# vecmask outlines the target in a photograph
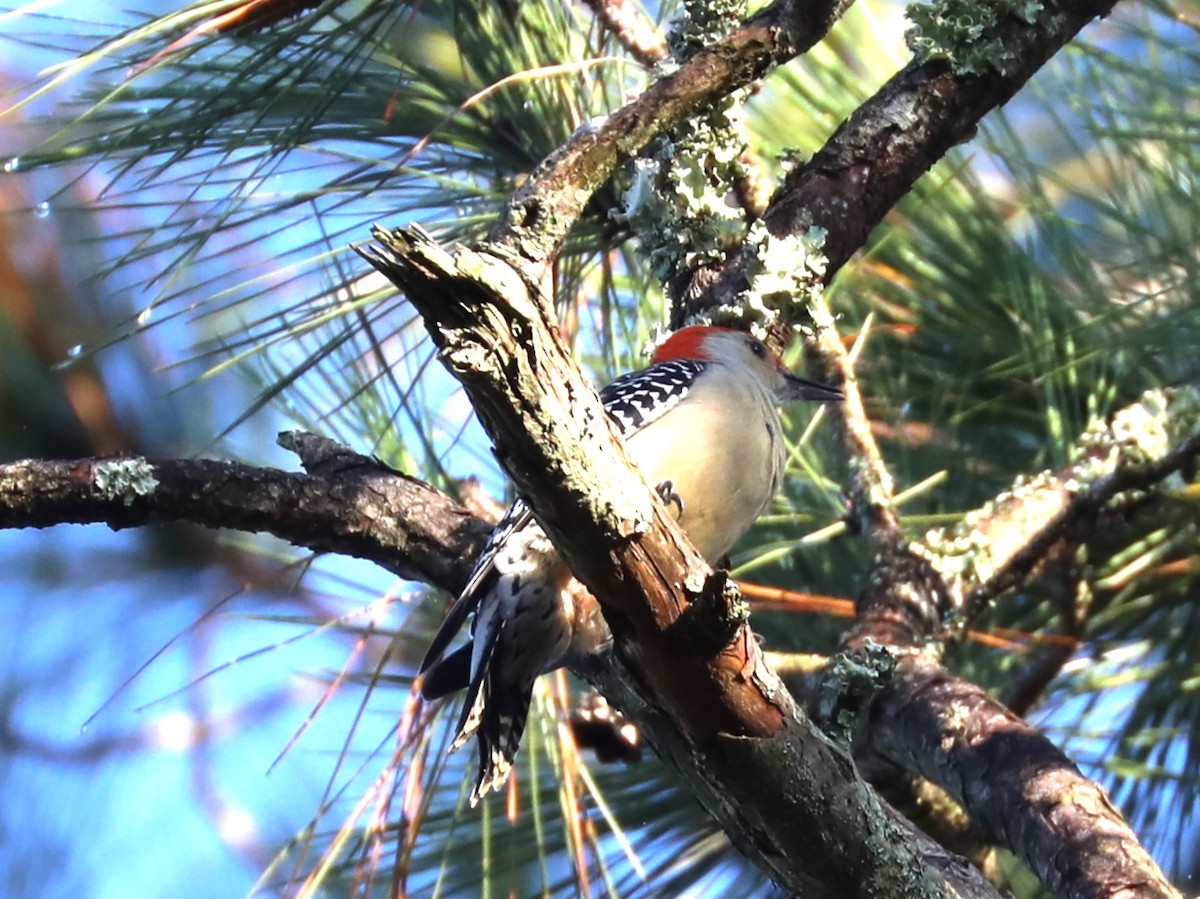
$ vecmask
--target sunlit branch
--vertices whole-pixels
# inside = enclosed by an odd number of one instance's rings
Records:
[[[1145,492],[1200,459],[1200,431],[1185,435],[1175,444],[1150,453],[1140,440],[1160,427],[1164,434],[1194,425],[1199,404],[1195,391],[1183,389],[1165,394],[1156,392],[1118,413],[1111,424],[1101,424],[1090,430],[1072,463],[1059,471],[1047,472],[1018,484],[993,504],[966,518],[963,537],[970,538],[972,562],[951,587],[962,605],[964,620],[974,619],[993,599],[1025,581],[1048,557],[1057,543],[1070,536],[1075,544],[1089,536],[1109,506],[1124,499],[1125,505],[1146,500]]]
[[[133,493],[127,501],[110,478],[96,478],[102,466],[139,460],[87,459],[68,462],[23,462],[0,466],[0,527],[46,526],[73,522],[101,522],[117,528],[167,520],[268,532],[313,549],[327,549],[374,560],[391,570],[453,589],[465,578],[486,528],[438,492],[328,441],[308,435],[290,435],[284,440],[299,451],[310,473],[302,474],[214,461],[178,460],[145,463],[157,485],[144,494]],[[942,783],[976,816],[992,820],[991,836],[1011,844],[1038,869],[1046,864],[1041,853],[1048,839],[1063,843],[1074,874],[1087,883],[1103,875],[1070,854],[1092,831],[1055,829],[1056,820],[1085,821],[1111,835],[1134,868],[1123,873],[1154,882],[1156,868],[1140,866],[1147,859],[1118,815],[1102,802],[1103,792],[1084,778],[1039,733],[1004,710],[973,685],[955,679],[924,657],[915,654],[900,661],[894,684],[877,700],[887,712],[878,731],[879,754]],[[1029,791],[1052,785],[1064,804],[1083,795],[1088,804],[1062,805],[1057,817],[1031,805],[1028,793],[1015,787],[1025,774],[1003,770],[1023,755],[995,748],[1010,745],[1015,739],[1044,761]],[[1121,484],[1144,489],[1163,480],[1200,451],[1196,437],[1176,445],[1157,462],[1131,469]],[[1000,794],[983,790],[974,769],[985,762],[990,778],[997,775],[1011,787]],[[936,763],[921,760],[931,740],[944,749]],[[965,734],[963,721],[984,722]],[[1096,864],[1115,865],[1109,855]],[[1012,822],[999,832],[995,821]]]
[[[660,30],[637,0],[584,0],[584,2],[624,48],[636,59],[649,69],[666,59],[669,53],[666,42]]]

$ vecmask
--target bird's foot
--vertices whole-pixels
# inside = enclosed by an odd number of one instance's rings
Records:
[[[677,519],[683,516],[684,508],[684,502],[681,496],[675,492],[672,481],[666,480],[657,485],[655,491],[668,507],[673,505],[677,507],[678,511]]]

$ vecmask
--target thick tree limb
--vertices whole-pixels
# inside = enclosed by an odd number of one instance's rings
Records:
[[[961,803],[989,839],[1012,849],[1056,896],[1077,899],[1104,897],[1179,897],[1108,797],[1104,789],[1088,779],[1033,726],[1009,712],[980,687],[948,674],[942,667],[917,651],[902,655],[892,685],[879,696],[871,708],[871,749],[906,770],[917,772],[944,788]]]
[[[26,461],[0,466],[0,528],[44,527],[67,523],[104,523],[117,530],[163,521],[184,521],[211,527],[270,533],[293,544],[322,552],[336,552],[370,560],[404,578],[434,584],[455,593],[462,587],[491,529],[434,488],[312,434],[283,435],[280,441],[300,454],[310,471],[306,474],[211,460],[147,460],[137,456],[65,461]],[[113,481],[124,470],[132,486],[126,491]]]
[[[489,528],[436,490],[322,438],[311,435],[285,435],[282,441],[300,453],[310,473],[302,474],[208,460],[170,460],[151,462],[135,457],[16,463],[0,466],[0,528],[98,522],[121,528],[163,521],[184,521],[207,526],[266,532],[318,551],[335,551],[371,560],[401,575],[456,591],[467,578]],[[795,745],[786,733],[771,740],[754,740],[726,734],[711,737],[726,746],[719,755],[734,770],[706,773],[704,791],[711,801],[730,805],[729,814],[753,814],[753,805],[738,810],[729,784],[772,797],[764,806],[769,812],[778,806],[779,770],[796,766],[791,779],[818,781],[834,794],[825,801],[858,806],[869,793],[862,781],[844,779],[849,759],[832,745],[817,768],[794,761]],[[865,852],[878,840],[915,841],[923,860],[952,880],[960,896],[985,898],[996,896],[977,873],[917,833],[889,809],[874,824],[883,829],[871,840],[856,832],[847,844],[852,851]],[[640,723],[663,755],[687,766],[693,745],[674,736],[679,723],[662,708],[646,706],[645,694],[620,677],[611,657],[592,657],[580,673],[651,715]],[[755,817],[742,820],[734,838],[753,855],[761,851],[772,822]],[[114,467],[135,476],[143,494],[112,485]],[[904,888],[887,892],[829,892],[814,882],[812,895],[912,895]],[[818,866],[816,877],[838,877]],[[839,838],[833,829],[824,829],[827,840]],[[810,838],[799,828],[793,839]],[[792,863],[784,856],[775,861],[780,866]],[[811,785],[797,794],[809,795]]]
[[[815,776],[808,769],[813,759],[796,755],[794,742],[781,735],[770,740],[723,737],[722,766],[708,771],[706,780],[686,779],[706,807],[735,804],[735,795],[743,798],[727,811],[738,819],[738,828],[726,830],[734,844],[752,859],[762,851],[762,831],[775,832],[785,823],[775,819],[781,813],[789,813],[795,796],[811,791],[802,781]],[[952,894],[963,899],[994,899],[999,894],[978,870],[922,832],[885,802],[882,821],[866,818],[859,838],[865,847],[885,838],[910,841],[925,863],[944,877]],[[686,755],[691,748],[673,735],[677,729],[665,710],[647,704],[646,697],[615,666],[601,659],[594,659],[575,670],[620,708],[635,710],[639,729],[660,757],[681,771],[696,764]],[[839,816],[842,805],[859,805],[864,799],[858,794],[866,789],[851,766],[830,777],[834,806],[809,809],[806,813]],[[901,871],[891,882],[861,880],[850,893],[842,894],[824,889],[798,894],[803,896],[858,895],[908,897],[916,887]],[[837,840],[836,824],[827,832],[819,832],[817,850],[842,854],[843,848],[827,842]],[[831,859],[812,870],[817,875],[842,878],[841,872],[824,869],[841,865]],[[803,819],[795,819],[794,842],[812,839]],[[851,764],[842,756],[842,764]]]
[[[910,63],[853,113],[810,161],[790,174],[775,196],[764,219],[775,236],[804,232],[814,226],[825,230],[826,279],[827,284],[912,185],[953,146],[971,138],[984,114],[1008,101],[1028,79],[1087,23],[1110,12],[1116,0],[1046,0],[1032,25],[1012,18],[995,30],[1009,60],[1002,71],[993,70],[983,75],[958,75],[942,60]],[[697,310],[733,302],[747,288],[746,267],[754,261],[753,247],[735,256],[707,293],[692,305]]]

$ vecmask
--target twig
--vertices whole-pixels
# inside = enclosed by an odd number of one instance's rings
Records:
[[[622,47],[647,68],[652,68],[667,58],[669,54],[666,42],[660,30],[650,18],[637,0],[582,0],[596,16],[613,34]]]
[[[894,483],[874,437],[858,385],[853,358],[833,326],[833,318],[823,295],[813,299],[811,306],[816,327],[807,344],[815,352],[831,381],[843,390],[844,401],[827,409],[838,423],[842,446],[847,462],[847,493],[850,503],[851,531],[869,536],[883,557],[876,561],[876,568],[887,565],[889,556],[904,546],[898,516],[894,508]]]
[[[1023,718],[1041,701],[1046,690],[1079,649],[1092,606],[1091,587],[1085,579],[1080,566],[1072,560],[1062,566],[1054,580],[1057,595],[1052,598],[1059,610],[1062,632],[1043,636],[1057,638],[1038,647],[1007,679],[1000,696],[1003,705]]]
[[[833,318],[822,294],[810,301],[815,327],[805,344],[817,355],[832,381],[843,389],[844,401],[829,410],[836,420],[847,465],[846,493],[850,504],[849,518],[853,531],[864,534],[874,546],[869,584],[857,601],[858,624],[843,640],[848,649],[865,646],[868,641],[885,646],[905,646],[922,644],[941,635],[942,622],[949,605],[944,583],[926,560],[914,554],[902,532],[894,503],[894,483],[876,442],[855,375],[854,360],[832,325]]]

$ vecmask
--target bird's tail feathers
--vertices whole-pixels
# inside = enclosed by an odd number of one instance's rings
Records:
[[[472,660],[474,671],[468,686],[457,728],[457,734],[451,746],[451,751],[457,750],[478,730],[488,704],[491,692],[491,670],[495,657],[495,652],[503,628],[496,628],[488,637],[478,660]],[[484,639],[483,635],[476,635],[477,639]]]
[[[424,674],[436,665],[451,642],[462,628],[468,617],[477,607],[482,597],[483,575],[473,576],[471,582],[450,608],[426,651],[418,672]],[[491,571],[490,566],[484,574]]]
[[[479,768],[471,800],[472,807],[490,790],[498,789],[506,782],[523,735],[532,699],[533,680],[506,683],[504,678],[496,676],[495,669],[503,668],[503,659],[495,654],[503,628],[498,628],[490,636],[482,654],[476,661],[476,669],[467,690],[451,751],[456,751],[468,742],[473,735],[478,740]]]
[[[477,732],[483,719],[489,700],[486,682],[482,682],[477,686],[473,684],[464,703],[455,738],[451,744],[450,751],[457,751]]]
[[[472,686],[464,706],[456,736],[450,747],[451,751],[457,751],[474,736],[478,743],[479,768],[470,801],[473,807],[490,790],[497,790],[507,781],[525,729],[532,698],[533,683],[497,689],[491,678],[485,676]]]
[[[491,691],[475,724],[479,756],[479,769],[470,802],[473,807],[490,790],[498,790],[508,779],[526,724],[531,703],[533,683],[522,685],[514,685],[508,689]]]

